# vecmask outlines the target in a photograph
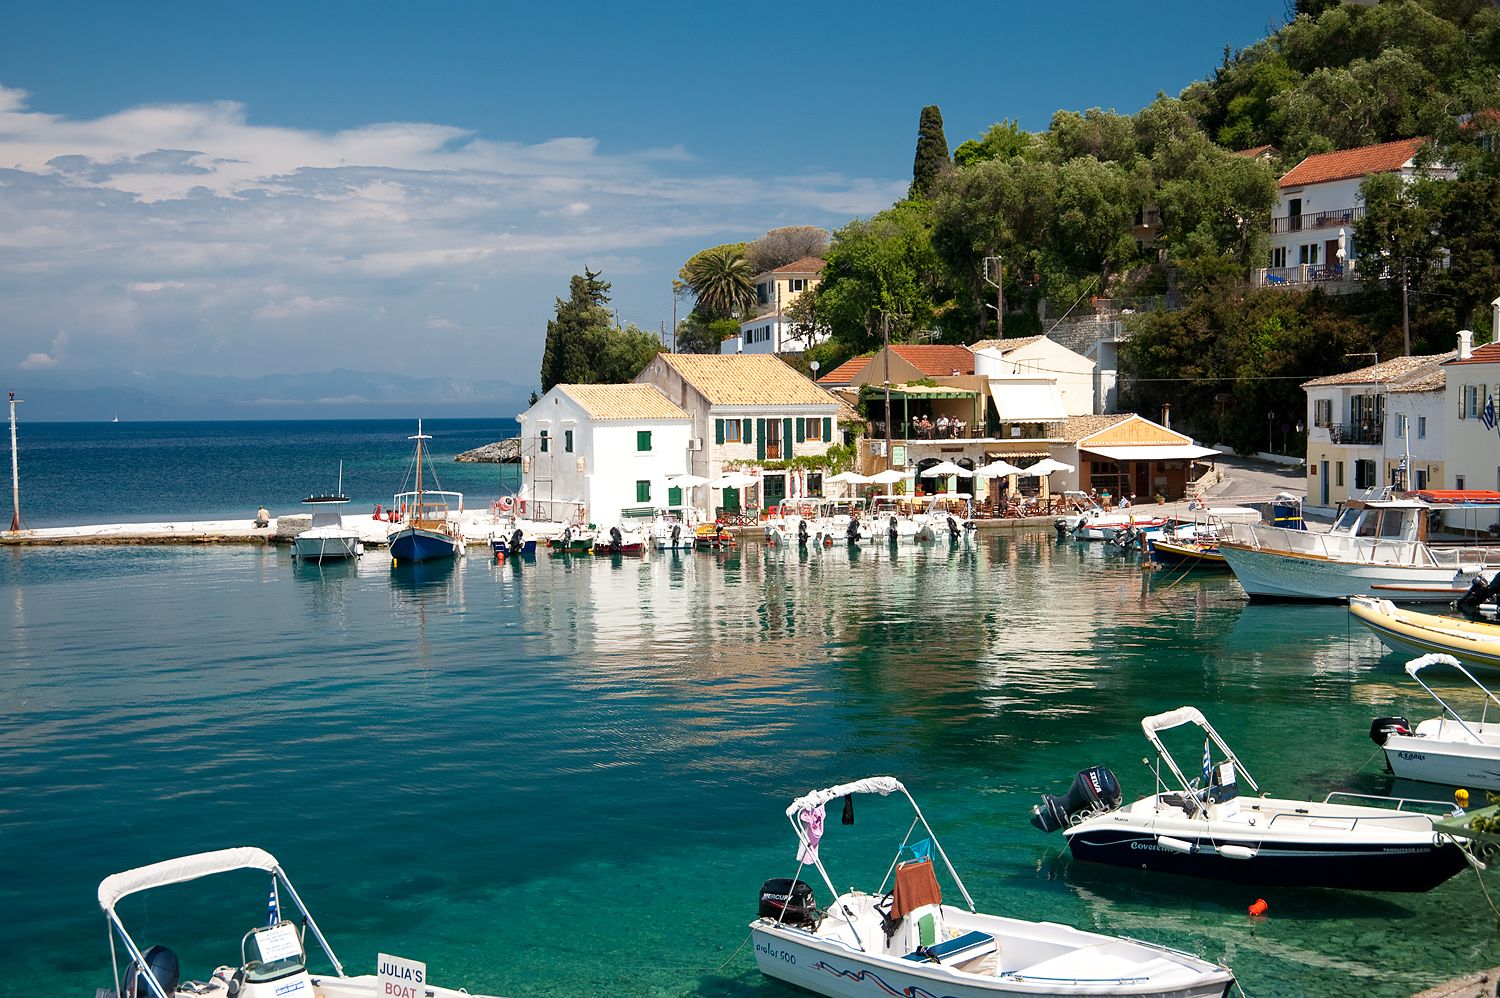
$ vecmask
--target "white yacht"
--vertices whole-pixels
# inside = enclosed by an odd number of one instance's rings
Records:
[[[359,531],[344,526],[339,508],[349,503],[349,497],[342,491],[342,462],[340,462],[338,484],[335,492],[309,496],[302,501],[313,510],[309,529],[296,536],[293,541],[294,555],[300,560],[320,563],[329,560],[338,560],[356,557],[363,553],[363,545]]]
[[[1375,497],[1349,501],[1328,533],[1241,523],[1226,524],[1218,549],[1251,599],[1340,601],[1354,595],[1381,597],[1400,602],[1451,602],[1464,594],[1479,574],[1500,568],[1500,543],[1475,543],[1477,537],[1490,537],[1500,505],[1500,492],[1428,490],[1395,498]]]

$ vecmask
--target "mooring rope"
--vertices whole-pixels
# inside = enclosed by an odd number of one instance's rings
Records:
[[[732,954],[714,970],[715,974],[720,973],[736,958],[745,945],[752,937],[754,933],[747,933],[747,935]]]

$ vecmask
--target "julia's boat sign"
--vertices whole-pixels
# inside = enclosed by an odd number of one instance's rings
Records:
[[[425,963],[379,953],[378,957],[377,980],[377,994],[383,998],[423,998],[426,994],[427,969]]]

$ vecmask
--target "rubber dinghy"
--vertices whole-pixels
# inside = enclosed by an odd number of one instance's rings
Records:
[[[1203,998],[1226,995],[1235,981],[1229,969],[1193,955],[1157,945],[1075,929],[1067,926],[979,913],[913,798],[897,779],[877,776],[808,793],[785,809],[799,841],[799,860],[815,868],[831,896],[826,910],[817,906],[811,886],[797,878],[768,880],[761,889],[758,918],[750,925],[759,969],[768,976],[818,994],[834,996],[929,995],[959,998],[999,995],[1155,996],[1159,998]],[[819,854],[824,804],[844,798],[845,823],[853,823],[853,794],[903,795],[915,813],[887,874],[874,893],[836,890]],[[945,904],[932,859],[938,857],[964,905]],[[911,841],[919,824],[926,838]]]
[[[1430,891],[1463,869],[1470,858],[1455,840],[1434,830],[1435,819],[1463,813],[1448,802],[1407,800],[1341,792],[1330,793],[1322,802],[1239,796],[1239,779],[1258,792],[1259,786],[1197,708],[1186,706],[1142,720],[1145,735],[1157,752],[1157,792],[1126,807],[1115,775],[1102,765],[1080,772],[1066,796],[1044,795],[1031,820],[1042,832],[1063,829],[1073,856],[1080,860],[1265,886],[1316,887],[1399,892]],[[1204,731],[1203,780],[1189,780],[1162,744],[1159,733],[1191,723]],[[1178,784],[1175,790],[1163,783],[1162,762]]]
[[[1396,652],[1420,655],[1434,653],[1447,654],[1471,665],[1500,670],[1500,625],[1486,622],[1419,612],[1399,607],[1389,600],[1354,595],[1349,601],[1349,612],[1357,620],[1376,634],[1384,645]]]

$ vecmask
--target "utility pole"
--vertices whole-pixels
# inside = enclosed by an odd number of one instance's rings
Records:
[[[892,441],[889,354],[890,339],[889,334],[889,315],[882,310],[884,373],[885,435],[885,447],[886,467],[888,471],[892,466]]]
[[[1407,273],[1407,259],[1403,257],[1402,293],[1403,303],[1403,318],[1404,356],[1411,356],[1411,342],[1409,324],[1409,285]]]
[[[671,352],[676,354],[677,350],[678,320],[677,312],[678,298],[678,291],[674,284],[673,293],[673,323]]]
[[[996,288],[996,302],[994,306],[997,316],[997,339],[1003,339],[1003,258],[997,255],[992,257],[985,257],[983,262],[984,270],[984,278],[987,284]]]
[[[13,515],[10,528],[11,533],[19,532],[21,525],[19,515],[19,485],[16,417],[16,405],[24,400],[17,400],[13,391],[9,393],[9,410],[11,453],[13,505]]]

